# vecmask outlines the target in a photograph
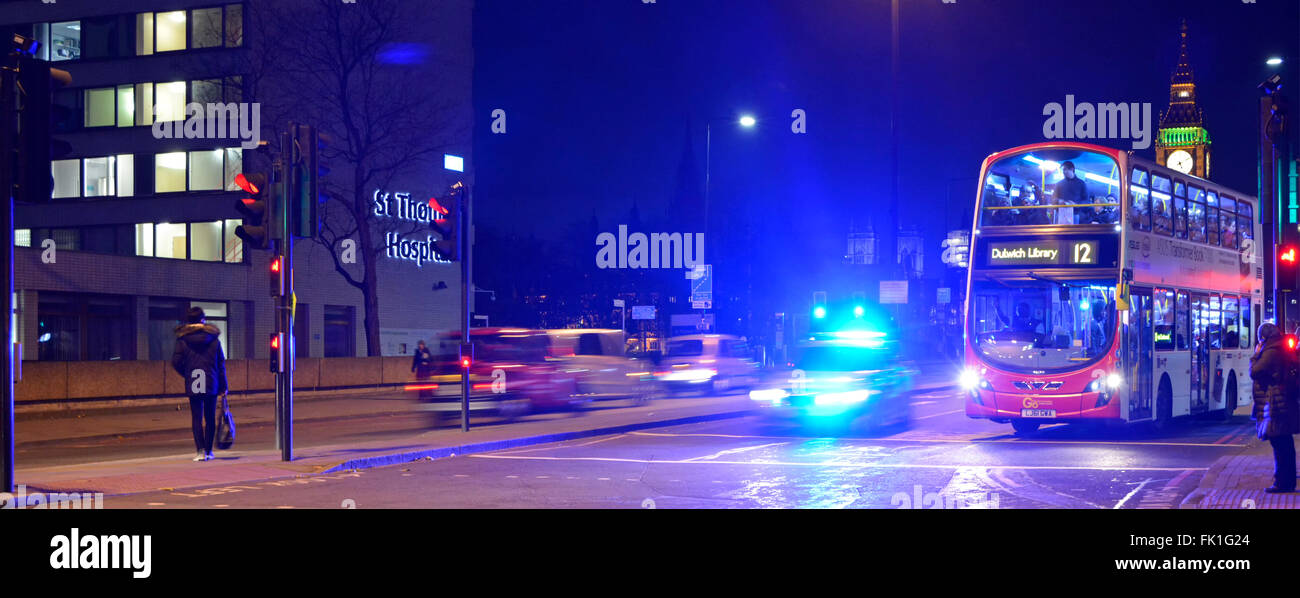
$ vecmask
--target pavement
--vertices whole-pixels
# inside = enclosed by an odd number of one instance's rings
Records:
[[[72,416],[29,419],[18,423],[19,455],[16,484],[25,488],[27,494],[54,492],[101,493],[106,496],[177,490],[217,485],[235,485],[275,479],[300,478],[487,451],[737,417],[750,413],[753,407],[745,394],[731,396],[663,399],[641,407],[610,408],[572,414],[545,414],[507,423],[474,426],[467,434],[457,427],[436,429],[379,440],[295,447],[294,461],[282,462],[279,450],[261,448],[243,451],[238,441],[234,450],[217,451],[217,459],[202,464],[190,461],[193,452],[97,461],[92,450],[67,463],[23,467],[22,448],[66,445],[109,437],[129,443],[133,438],[162,430],[188,433],[188,419],[168,409],[87,412]],[[307,402],[296,414],[298,423],[312,419],[348,422],[355,418],[412,409],[409,398],[392,393]],[[921,364],[917,385],[920,391],[951,387],[950,363]],[[271,421],[270,404],[242,406],[237,416],[238,425],[266,424]]]
[[[1246,447],[1236,454],[1222,457],[1215,462],[1204,475],[1198,487],[1181,502],[1180,509],[1288,509],[1300,507],[1300,493],[1270,494],[1263,490],[1273,484],[1273,459],[1271,445],[1254,437],[1254,425],[1249,425],[1235,441],[1246,443]]]

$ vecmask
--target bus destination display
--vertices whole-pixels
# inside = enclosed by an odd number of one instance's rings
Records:
[[[1027,240],[989,244],[988,264],[994,266],[1033,265],[1097,265],[1099,244],[1096,240]]]

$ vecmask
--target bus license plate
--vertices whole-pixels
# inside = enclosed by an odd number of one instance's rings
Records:
[[[1056,417],[1056,413],[1054,409],[1022,409],[1022,417],[1027,418],[1052,418]]]

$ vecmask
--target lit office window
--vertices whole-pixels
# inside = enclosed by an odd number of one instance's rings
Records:
[[[186,152],[173,152],[155,155],[155,193],[178,192],[186,190]]]
[[[220,149],[189,152],[189,189],[193,191],[206,190],[221,190],[223,186],[223,155],[226,150]]]
[[[50,50],[50,61],[77,60],[81,55],[81,26],[79,21],[66,22],[52,23],[49,28],[49,39],[40,41],[48,45]]]
[[[129,127],[134,125],[135,102],[134,97],[134,87],[131,85],[119,85],[117,88],[117,127]]]
[[[136,84],[134,93],[136,122],[137,125],[151,125],[153,121],[154,104],[153,99],[153,83],[142,83]]]
[[[243,262],[242,241],[235,234],[236,227],[242,225],[242,220],[236,219],[224,221],[224,261],[228,263],[239,263]]]
[[[177,11],[155,14],[156,31],[155,36],[155,51],[162,52],[182,50],[186,50],[186,10]]]
[[[80,182],[81,160],[77,159],[57,160],[51,162],[52,175],[54,184],[52,198],[80,197]]]
[[[27,247],[31,247],[31,229],[15,229],[15,246]]]
[[[135,235],[136,255],[151,257],[154,255],[154,225],[151,223],[140,223],[135,225]]]
[[[201,48],[221,46],[223,42],[222,23],[222,8],[197,9],[193,11],[191,23],[191,37],[194,48]]]
[[[159,223],[154,225],[155,247],[155,256],[162,258],[185,259],[189,256],[187,250],[186,223]]]
[[[116,194],[115,184],[116,164],[116,158],[112,156],[99,158],[88,158],[84,160],[84,196],[89,197],[111,196]]]
[[[131,154],[122,154],[116,156],[116,175],[117,197],[129,197],[134,195],[134,156]]]
[[[185,120],[186,90],[186,82],[182,81],[176,82],[160,83],[155,86],[155,111],[157,120],[162,121]]]
[[[239,186],[235,183],[235,179],[238,174],[242,173],[242,148],[228,148],[224,150],[225,152],[225,168],[224,172],[225,190],[230,191],[240,191]]]
[[[153,13],[142,13],[137,15],[136,28],[136,51],[137,55],[149,55],[153,53],[154,45],[154,17]]]
[[[84,94],[84,127],[91,127],[114,126],[115,120],[114,88],[107,88],[85,89]]]
[[[190,223],[189,237],[191,250],[191,259],[202,261],[221,261],[223,257],[222,220],[213,222],[200,222]]]

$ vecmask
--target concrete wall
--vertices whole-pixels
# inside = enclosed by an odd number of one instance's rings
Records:
[[[172,370],[169,361],[142,361],[23,362],[22,381],[15,383],[16,402],[21,403],[43,403],[74,400],[179,397],[185,395],[186,381]],[[402,386],[413,380],[409,358],[364,357],[360,358],[311,358],[298,360],[295,371],[294,388],[300,390],[325,390],[358,387]],[[227,380],[232,394],[273,391],[275,377],[269,370],[269,360],[227,360]]]

